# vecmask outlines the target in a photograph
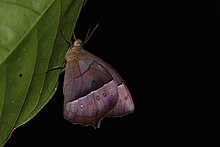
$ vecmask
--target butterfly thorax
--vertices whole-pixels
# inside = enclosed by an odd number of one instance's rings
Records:
[[[73,44],[68,50],[66,54],[66,61],[75,60],[77,60],[77,58],[83,48],[83,41],[79,39],[76,39]]]

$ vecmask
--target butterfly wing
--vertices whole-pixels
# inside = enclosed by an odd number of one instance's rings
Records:
[[[105,116],[109,117],[113,117],[122,116],[131,113],[134,109],[134,105],[130,94],[125,84],[119,74],[108,64],[99,58],[88,52],[84,50],[80,50],[78,53],[74,52],[68,52],[69,56],[73,56],[67,60],[64,82],[64,86],[63,88],[64,94],[64,118],[75,124],[90,125],[97,127],[99,127],[101,121]]]
[[[106,117],[118,117],[126,115],[133,112],[134,110],[134,104],[132,98],[128,89],[125,83],[121,77],[116,70],[107,63],[101,59],[92,54],[88,52],[87,54],[92,57],[89,57],[95,59],[96,62],[99,63],[110,73],[114,80],[117,84],[118,99],[117,103],[111,111],[107,113]]]
[[[64,85],[63,89],[64,95],[64,118],[68,120],[74,124],[91,125],[95,127],[99,127],[101,121],[104,116],[116,105],[118,98],[117,87],[116,83],[109,72],[99,63],[95,60],[89,56],[88,52],[84,52],[83,50],[78,53],[72,52],[67,53],[70,54],[77,54],[67,60],[64,81]]]

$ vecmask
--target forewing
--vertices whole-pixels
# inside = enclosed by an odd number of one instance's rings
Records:
[[[116,70],[107,63],[101,59],[90,53],[87,53],[88,56],[92,56],[90,58],[96,59],[95,60],[96,62],[100,64],[110,73],[114,80],[117,84],[118,99],[117,103],[111,111],[107,113],[106,117],[119,117],[125,115],[126,115],[133,112],[134,110],[134,104],[132,98],[128,89],[123,80]]]

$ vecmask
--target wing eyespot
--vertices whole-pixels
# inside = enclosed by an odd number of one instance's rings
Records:
[[[106,97],[107,95],[107,93],[103,93],[103,96]]]
[[[100,96],[96,96],[96,100],[100,100]]]

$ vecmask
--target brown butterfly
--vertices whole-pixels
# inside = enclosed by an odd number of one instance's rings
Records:
[[[73,44],[68,50],[66,54],[66,68],[65,72],[63,89],[64,95],[64,118],[74,124],[89,125],[99,128],[101,121],[104,117],[118,117],[134,112],[134,105],[130,93],[123,80],[117,72],[108,64],[101,59],[83,49],[83,43],[80,39],[76,39],[74,35],[75,40]],[[86,38],[85,42],[89,40]]]

